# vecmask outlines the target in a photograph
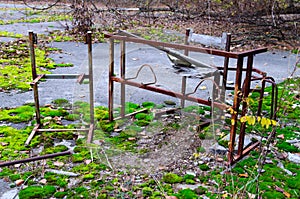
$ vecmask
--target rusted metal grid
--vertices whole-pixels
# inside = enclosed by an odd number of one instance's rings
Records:
[[[36,125],[27,139],[24,145],[28,145],[37,132],[64,132],[68,131],[81,132],[87,132],[87,144],[92,142],[95,124],[94,123],[94,102],[93,79],[93,75],[92,52],[92,34],[89,30],[86,35],[86,41],[88,45],[88,57],[89,73],[88,75],[84,74],[37,74],[36,70],[35,49],[35,44],[37,44],[37,35],[33,31],[29,31],[29,39],[30,53],[32,73],[32,77],[33,81],[31,82],[31,86],[33,87],[35,107],[36,117]],[[89,128],[85,129],[42,129],[40,109],[38,89],[38,83],[42,78],[53,79],[77,79],[77,82],[81,84],[85,78],[89,78],[89,84],[90,106],[90,124]],[[68,151],[50,154],[33,157],[12,161],[4,162],[0,162],[0,167],[8,166],[16,164],[24,163],[34,161],[56,157],[59,156],[70,155],[74,152],[72,150],[68,150]]]
[[[113,114],[113,108],[114,82],[117,82],[121,84],[121,117],[126,117],[125,112],[125,85],[129,85],[135,87],[167,95],[181,99],[182,101],[181,105],[184,105],[184,100],[186,100],[209,106],[216,107],[220,109],[225,110],[230,107],[221,101],[219,101],[202,99],[185,94],[185,89],[186,79],[182,78],[182,93],[178,93],[168,90],[152,86],[151,84],[145,84],[136,82],[125,78],[126,42],[131,42],[149,45],[158,48],[170,48],[178,50],[184,50],[186,56],[189,51],[209,54],[224,57],[224,66],[220,67],[217,67],[223,77],[222,81],[217,83],[224,87],[224,91],[222,91],[223,98],[225,95],[225,90],[234,90],[234,98],[232,108],[234,112],[230,118],[235,121],[246,115],[248,106],[244,99],[246,99],[252,91],[260,92],[260,97],[257,115],[261,115],[261,110],[265,84],[270,82],[272,85],[272,93],[271,116],[272,120],[276,118],[277,88],[274,79],[270,77],[267,77],[265,73],[257,69],[253,68],[253,63],[254,55],[261,53],[266,52],[268,48],[261,48],[240,52],[229,52],[229,46],[227,45],[225,50],[218,50],[210,48],[204,48],[188,45],[187,40],[186,40],[185,45],[146,40],[144,39],[109,34],[105,34],[105,37],[109,39],[110,49],[109,80],[109,119],[114,121]],[[228,154],[228,164],[232,165],[246,155],[252,150],[259,145],[259,140],[251,145],[244,148],[244,144],[246,125],[247,124],[235,122],[231,124],[229,145]],[[120,41],[121,60],[120,65],[120,77],[115,76],[114,70],[115,66],[114,62],[115,40]],[[227,86],[227,77],[228,71],[235,71],[235,83],[234,87]],[[261,88],[259,89],[251,88],[251,81],[257,81],[261,81]],[[236,67],[228,67],[229,59],[237,59]],[[239,127],[239,139],[237,143],[238,147],[237,154],[234,153],[236,142],[237,128]],[[243,67],[245,57],[246,59],[246,68]],[[230,34],[227,38],[230,45]],[[244,73],[246,78],[242,79]],[[188,30],[186,34],[188,37]],[[240,111],[240,104],[242,108]]]
[[[93,137],[94,127],[94,103],[93,74],[92,51],[92,35],[91,31],[87,32],[86,37],[86,41],[88,45],[88,61],[89,73],[88,75],[84,74],[37,74],[36,69],[35,54],[34,45],[37,44],[37,39],[36,34],[29,30],[29,36],[30,54],[31,58],[32,76],[33,80],[31,84],[33,88],[35,105],[36,117],[36,123],[37,123],[35,127],[26,141],[24,145],[28,145],[34,136],[36,132],[49,131],[55,132],[66,131],[79,131],[88,132],[87,141],[89,143],[91,143]],[[42,129],[39,100],[38,87],[38,83],[41,78],[52,79],[77,79],[77,82],[81,84],[85,78],[89,78],[89,87],[90,109],[90,124],[89,128],[85,129]]]

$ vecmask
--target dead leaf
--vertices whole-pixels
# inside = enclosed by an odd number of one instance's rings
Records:
[[[120,187],[122,192],[128,192],[128,189],[122,186]]]
[[[15,181],[15,185],[18,186],[22,185],[24,182],[24,180],[22,179],[17,180]]]
[[[283,194],[288,198],[292,197],[291,196],[289,193],[284,191]]]
[[[284,139],[284,134],[281,134],[277,136],[277,138]]]
[[[248,178],[250,176],[246,173],[242,174],[239,174],[239,178],[240,177]]]
[[[179,199],[175,196],[165,196],[165,199]]]

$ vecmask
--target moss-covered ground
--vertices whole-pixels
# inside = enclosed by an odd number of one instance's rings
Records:
[[[228,170],[224,164],[212,167],[212,163],[202,163],[198,165],[202,175],[193,175],[182,172],[162,172],[161,178],[156,178],[146,175],[140,175],[141,183],[135,183],[125,176],[131,176],[128,170],[115,170],[105,157],[110,155],[110,151],[126,151],[138,154],[143,153],[137,146],[138,135],[147,125],[151,129],[155,128],[166,131],[176,131],[181,127],[177,125],[168,126],[158,125],[154,120],[152,109],[164,107],[148,101],[142,104],[126,103],[126,112],[130,113],[145,108],[149,108],[146,112],[137,114],[130,120],[121,120],[114,122],[108,122],[108,109],[104,107],[95,107],[95,117],[98,122],[94,140],[102,140],[103,144],[110,147],[104,154],[102,146],[91,144],[87,146],[84,134],[71,132],[44,132],[36,135],[29,146],[24,147],[24,142],[33,128],[34,123],[34,105],[26,105],[12,109],[6,109],[0,110],[1,122],[0,133],[1,161],[7,161],[25,158],[29,157],[33,148],[43,148],[39,155],[55,153],[68,150],[67,146],[54,144],[64,140],[72,140],[76,143],[73,154],[69,156],[61,156],[42,162],[22,164],[17,167],[13,166],[1,168],[0,176],[12,182],[23,179],[28,187],[21,190],[19,194],[19,198],[46,198],[50,197],[59,198],[120,198],[124,197],[135,198],[163,198],[174,195],[178,198],[200,198],[205,196],[211,198],[231,198],[235,196],[239,198],[252,198],[259,195],[263,198],[299,198],[300,192],[299,175],[300,165],[278,156],[278,154],[293,153],[299,153],[299,148],[293,146],[286,140],[300,139],[300,128],[297,122],[298,118],[282,112],[298,103],[296,91],[294,94],[289,93],[299,85],[299,78],[283,82],[279,86],[287,84],[291,86],[288,91],[281,91],[288,101],[284,105],[287,109],[279,110],[278,114],[282,122],[276,128],[277,133],[271,149],[266,154],[262,165],[262,152],[258,149],[254,150],[244,159]],[[83,128],[89,120],[89,104],[85,102],[77,102],[72,105],[65,99],[57,99],[49,106],[41,108],[42,122],[45,128]],[[196,106],[184,108],[183,112],[203,114],[209,109]],[[63,170],[79,174],[79,177],[72,177],[47,171],[47,169]],[[23,122],[29,125],[23,129],[15,129],[4,124]],[[271,128],[267,129],[259,126],[252,127],[251,131],[267,135]],[[177,184],[198,185],[196,189],[185,188],[179,190],[175,188]],[[198,149],[198,155],[193,154],[194,161],[201,160],[201,156],[206,154],[205,150]],[[117,129],[123,130],[112,137],[111,132]],[[73,124],[64,125],[64,120],[74,121]],[[114,112],[115,116],[119,115],[120,109],[116,108]],[[43,164],[43,166],[36,168],[34,164]],[[69,187],[76,180],[76,185]],[[286,115],[290,120],[284,120]],[[200,135],[204,131],[196,132]]]

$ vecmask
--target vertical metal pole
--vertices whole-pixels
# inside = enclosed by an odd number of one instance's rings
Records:
[[[228,70],[229,61],[229,57],[225,57],[224,61],[223,78],[223,85],[221,96],[221,100],[224,101],[225,101],[226,88],[227,84]],[[225,51],[230,52],[231,38],[231,33],[227,33],[226,40]]]
[[[90,119],[91,127],[92,127],[89,132],[87,142],[90,143],[92,142],[94,130],[94,96],[93,79],[93,70],[92,53],[92,32],[90,31],[88,31],[86,37],[87,37],[86,39],[88,46],[88,56],[89,74],[89,87],[90,105]]]
[[[248,98],[250,90],[251,78],[253,62],[253,54],[248,56],[247,63],[246,76],[244,82],[242,93],[243,99],[242,113],[241,116],[242,117],[246,115],[247,111],[248,103],[247,105],[246,99]],[[244,141],[246,125],[246,122],[242,122],[241,124],[239,137],[238,148],[238,156],[242,156],[244,145]]]
[[[181,92],[184,96],[186,92],[186,84],[187,78],[188,77],[184,76],[182,78],[182,87]],[[187,27],[185,37],[185,41],[184,43],[185,45],[189,45],[189,38],[191,30],[192,29],[188,28]],[[185,104],[185,100],[183,99],[181,99],[181,107],[184,108]],[[187,56],[189,53],[187,49],[185,49],[184,54],[185,55]]]
[[[36,67],[35,52],[34,45],[37,38],[35,38],[35,33],[34,35],[33,31],[29,31],[29,42],[30,50],[31,64],[32,74],[32,78],[34,81],[37,77]],[[34,97],[35,105],[36,111],[35,109],[36,115],[36,121],[39,126],[41,124],[40,117],[39,96],[38,93],[38,87],[37,83],[34,83],[33,85]]]
[[[239,56],[237,62],[237,66],[235,82],[234,94],[234,98],[233,107],[232,107],[235,112],[236,113],[233,113],[231,118],[232,122],[230,132],[230,138],[229,147],[228,158],[229,164],[232,164],[234,160],[233,154],[234,156],[234,150],[236,134],[237,123],[239,108],[240,102],[241,84],[242,75],[243,65],[243,57]]]
[[[126,55],[125,57],[126,44],[124,40],[122,40],[120,44],[121,51],[120,70],[120,75],[122,79],[125,79],[125,67]],[[122,118],[123,117],[125,116],[125,84],[121,83],[121,114],[120,112]]]
[[[114,39],[109,39],[110,49],[110,55],[109,72],[109,104],[109,120],[112,121],[113,121],[113,87],[113,82],[112,78],[114,74]]]

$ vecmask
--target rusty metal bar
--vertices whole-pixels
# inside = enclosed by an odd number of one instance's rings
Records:
[[[90,127],[88,131],[87,138],[87,143],[92,143],[94,131],[94,124],[93,125],[91,122]]]
[[[187,78],[188,77],[184,76],[182,78],[182,85],[181,92],[184,96],[186,92],[186,88]],[[191,29],[189,28],[187,28],[185,34],[185,39],[184,43],[185,45],[189,45],[189,40]],[[185,101],[183,98],[181,101],[181,107],[184,108],[185,106]],[[186,50],[185,48],[184,55],[188,56],[189,52],[187,48]]]
[[[35,45],[37,39],[35,33],[34,35],[33,31],[29,31],[29,38],[30,54],[31,62],[32,76],[33,82],[37,77],[36,68],[35,51],[34,45]],[[41,124],[40,107],[39,103],[38,90],[38,85],[36,84],[32,84],[33,88],[34,96],[35,106],[36,120],[37,124]]]
[[[0,167],[9,166],[22,163],[30,162],[40,160],[52,158],[59,156],[70,155],[72,154],[72,151],[68,150],[69,151],[62,152],[51,154],[44,155],[35,157],[28,158],[20,160],[11,161],[7,162],[4,162],[0,163]]]
[[[125,41],[121,41],[120,46],[121,51],[120,64],[120,77],[123,79],[125,79],[125,72],[126,56],[126,45]],[[125,116],[125,84],[121,84],[121,102],[121,110],[120,114],[122,118],[123,117]]]
[[[251,54],[257,54],[268,51],[267,50],[267,48],[260,48],[253,50],[247,51],[242,53],[230,52],[208,48],[203,48],[194,46],[190,46],[181,44],[167,43],[163,42],[153,41],[137,38],[123,36],[107,34],[103,35],[107,38],[118,40],[123,40],[128,42],[132,42],[150,45],[154,46],[158,46],[171,48],[175,48],[179,50],[183,50],[188,49],[186,50],[190,51],[209,54],[221,56],[238,59],[240,56],[245,57]]]
[[[114,87],[113,83],[114,69],[114,39],[110,38],[109,40],[110,50],[110,55],[109,72],[109,97],[108,95],[109,101],[109,120],[112,121],[113,121],[113,91]]]
[[[181,99],[183,99],[195,102],[206,105],[211,106],[211,103],[213,103],[209,100],[204,100],[200,98],[195,98],[197,97],[183,95],[182,93],[173,92],[168,90],[157,87],[147,85],[131,81],[122,79],[118,77],[111,77],[111,80],[117,82],[122,83],[120,84],[125,84],[143,89],[159,93],[167,95]],[[225,109],[229,107],[227,105],[215,102],[213,106],[217,107],[221,109]]]
[[[196,47],[194,46],[189,46],[181,44],[168,43],[155,41],[148,40],[140,38],[130,37],[115,35],[105,34],[106,39],[107,38],[111,38],[117,40],[124,40],[128,42],[131,42],[145,44],[153,46],[158,46],[163,47],[172,48],[180,50],[186,50],[190,51],[216,55],[223,56],[227,56],[233,58],[238,58],[238,54],[236,53],[228,53],[224,51],[207,48]]]
[[[43,78],[52,79],[77,79],[81,77],[84,78],[89,78],[89,75],[81,74],[43,74]]]
[[[85,132],[90,130],[88,129],[38,129],[35,131],[40,132],[66,132],[70,131],[79,132]]]
[[[46,75],[38,75],[30,84],[33,86],[35,84]]]
[[[223,71],[223,83],[222,85],[223,89],[222,87],[221,101],[225,101],[226,88],[227,84],[228,71],[229,63],[229,58],[227,57],[224,58]],[[232,34],[228,33],[226,35],[226,40],[225,51],[230,52],[231,39],[231,35]]]
[[[235,83],[234,96],[234,100],[232,109],[235,111],[232,115],[231,119],[232,123],[231,122],[230,136],[229,149],[228,156],[228,160],[230,163],[233,162],[234,154],[235,139],[236,135],[237,123],[239,108],[240,102],[241,84],[242,75],[243,61],[243,57],[239,57],[237,61],[237,67]]]
[[[246,99],[248,98],[250,90],[251,78],[252,69],[253,63],[253,55],[249,55],[247,61],[247,69],[243,86],[242,93],[243,94],[242,99],[243,97],[242,110],[241,117],[245,116],[247,113],[248,103],[247,105]],[[246,122],[242,122],[240,128],[239,140],[238,145],[238,155],[242,155],[243,150],[244,146],[244,141],[246,126]]]
[[[118,120],[123,118],[127,118],[137,114],[139,113],[146,112],[149,110],[146,108],[143,109],[139,110],[125,115],[120,117],[114,118],[114,120]]]
[[[250,152],[257,147],[260,143],[259,141],[258,141],[254,143],[248,147],[242,150],[242,153],[239,155],[234,156],[232,162],[229,162],[230,165],[232,165],[243,158],[244,157]]]
[[[28,146],[30,142],[34,136],[35,134],[38,130],[41,125],[42,124],[36,124],[36,125],[31,132],[31,133],[27,139],[25,143],[25,146]]]
[[[86,39],[88,46],[88,56],[89,74],[89,89],[90,107],[90,127],[91,127],[89,132],[88,135],[87,143],[91,143],[93,138],[94,130],[94,123],[95,125],[94,116],[94,95],[93,76],[93,69],[92,50],[92,32],[90,31],[88,31],[86,37],[88,38]]]

